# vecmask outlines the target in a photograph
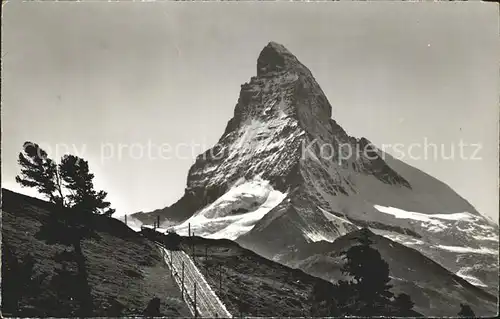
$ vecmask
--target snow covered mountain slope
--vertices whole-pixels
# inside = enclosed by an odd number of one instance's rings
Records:
[[[331,241],[361,227],[368,227],[377,233],[414,248],[450,270],[494,290],[498,287],[498,226],[481,215],[465,200],[444,183],[394,158],[378,149],[365,138],[350,137],[332,117],[332,107],[309,70],[282,45],[271,42],[260,53],[257,63],[257,75],[241,86],[241,92],[233,116],[217,144],[199,156],[189,171],[184,196],[171,206],[148,213],[136,213],[133,217],[151,225],[158,214],[165,224],[175,222],[178,230],[185,232],[188,223],[196,228],[195,232],[205,236],[235,238],[238,243],[266,257],[286,263],[292,260],[280,260],[280,256],[320,240]]]
[[[252,229],[256,223],[261,219],[284,199],[286,195],[276,190],[267,182],[261,179],[258,176],[250,181],[242,180],[237,182],[229,191],[207,206],[198,212],[192,217],[174,228],[179,235],[187,236],[190,228],[196,235],[207,238],[220,239],[224,238],[233,240],[246,233]]]

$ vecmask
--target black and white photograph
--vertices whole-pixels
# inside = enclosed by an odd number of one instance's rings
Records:
[[[498,2],[309,1],[2,1],[1,89],[1,315],[6,318],[145,317],[167,318],[462,317],[496,317],[499,313],[499,162],[500,50]]]

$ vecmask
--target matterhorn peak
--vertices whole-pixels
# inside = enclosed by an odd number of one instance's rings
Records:
[[[257,65],[257,75],[260,76],[272,72],[279,72],[284,70],[291,69],[298,67],[303,67],[296,57],[284,46],[278,43],[274,42],[269,42],[264,48],[261,52],[258,58]]]
[[[324,264],[337,263],[335,259],[323,259],[333,251],[327,247],[339,247],[348,244],[359,235],[367,235],[379,247],[381,235],[399,242],[399,247],[392,243],[384,249],[397,269],[410,269],[399,260],[413,264],[415,260],[423,260],[425,270],[430,260],[415,256],[416,250],[403,250],[402,245],[411,245],[458,275],[462,272],[484,286],[482,280],[493,288],[498,288],[498,255],[490,254],[498,245],[498,227],[485,220],[474,208],[445,184],[389,155],[365,137],[357,138],[349,135],[332,117],[332,108],[325,94],[306,65],[308,61],[304,55],[303,65],[297,57],[281,44],[270,42],[260,52],[257,62],[257,75],[242,85],[234,114],[216,145],[198,156],[189,171],[184,196],[172,206],[133,217],[152,224],[159,217],[182,236],[193,232],[202,237],[231,239],[267,258],[316,273]],[[447,302],[448,291],[442,291],[442,282],[431,282],[424,276],[416,275],[413,269],[404,272],[409,281],[397,281],[401,288],[416,280],[429,294],[430,298],[436,298],[436,291],[442,292],[440,303]],[[462,258],[464,251],[474,251],[474,258]],[[476,256],[481,256],[481,269],[474,268]],[[419,301],[420,306],[427,307],[430,301]],[[458,276],[454,276],[452,283],[457,283]],[[326,242],[336,242],[331,246]],[[394,258],[403,254],[404,258]]]

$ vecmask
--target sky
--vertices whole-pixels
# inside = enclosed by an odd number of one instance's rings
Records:
[[[67,152],[85,157],[95,175],[96,187],[107,191],[118,214],[152,210],[170,205],[182,196],[189,168],[197,155],[217,142],[234,111],[241,85],[256,74],[256,60],[263,47],[270,41],[280,42],[311,70],[333,107],[333,117],[350,135],[367,138],[377,145],[425,143],[439,145],[448,154],[461,143],[468,145],[464,156],[401,158],[406,162],[445,182],[485,215],[498,220],[498,90],[499,86],[498,57],[500,52],[498,7],[493,3],[403,3],[399,2],[301,3],[187,3],[183,2],[129,3],[10,2],[3,7],[2,46],[2,187],[34,195],[30,191],[17,186],[13,178],[20,172],[16,160],[24,140],[34,141],[44,148],[56,159]],[[161,145],[191,145],[167,159],[156,155]]]

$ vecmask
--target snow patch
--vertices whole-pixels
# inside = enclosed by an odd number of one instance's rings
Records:
[[[199,236],[216,239],[224,238],[233,240],[251,230],[259,220],[280,203],[287,195],[276,190],[266,181],[257,176],[253,179],[248,181],[240,181],[214,202],[203,209],[186,221],[179,225],[173,228],[179,235],[188,235],[189,224],[192,231]]]
[[[494,237],[496,236],[490,236],[492,237],[486,236],[472,236],[474,239],[479,240],[488,241],[492,241],[499,242],[499,240],[498,236]]]
[[[331,221],[341,221],[342,223],[353,224],[353,223],[348,220],[344,218],[339,217],[334,214],[329,212],[322,208],[318,206],[318,207],[327,219]]]
[[[374,233],[378,234],[395,242],[397,242],[406,246],[420,245],[424,245],[425,243],[424,241],[417,239],[407,235],[402,235],[393,233],[389,233],[374,231]]]
[[[455,246],[435,245],[437,246],[433,246],[433,247],[444,250],[460,253],[470,253],[483,254],[487,254],[498,255],[498,251],[482,247],[478,249],[479,248],[465,247],[459,246]]]
[[[422,241],[417,239],[413,239],[415,240],[405,241],[401,244],[408,246],[415,245],[422,245],[426,243]]]
[[[326,237],[320,233],[316,231],[304,231],[304,236],[306,236],[309,240],[313,242],[324,241],[332,242],[334,241]]]
[[[383,213],[392,215],[396,218],[401,219],[408,219],[422,222],[422,225],[432,232],[439,232],[444,230],[449,227],[443,223],[442,220],[453,221],[465,221],[470,222],[475,221],[477,217],[467,212],[458,213],[442,214],[427,214],[416,212],[412,212],[397,208],[378,205],[374,205],[374,208]]]
[[[477,278],[467,274],[465,273],[472,269],[472,267],[463,267],[455,274],[464,279],[473,285],[483,287],[489,287]]]
[[[374,205],[375,208],[381,212],[395,216],[396,218],[405,219],[411,219],[421,221],[431,222],[435,219],[449,220],[453,220],[458,221],[458,220],[467,221],[475,221],[475,216],[467,212],[460,213],[440,214],[427,214],[415,212],[406,211],[398,208],[393,207],[389,207],[378,205]]]

